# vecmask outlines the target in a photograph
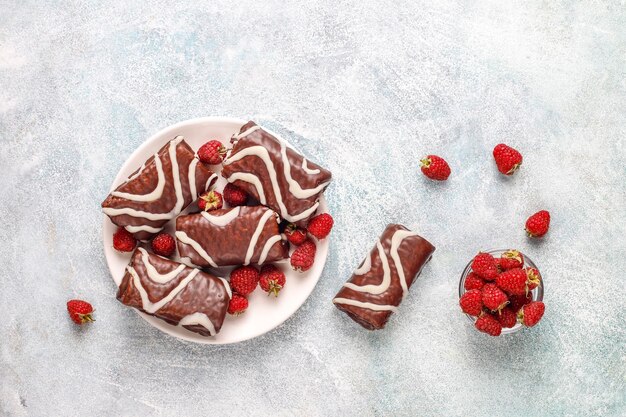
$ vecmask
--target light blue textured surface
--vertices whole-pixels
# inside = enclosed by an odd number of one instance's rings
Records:
[[[137,415],[424,416],[621,416],[626,414],[626,290],[626,4],[622,1],[501,2],[299,1],[223,1],[200,4],[114,1],[106,2],[2,1],[0,5],[0,199],[2,271],[0,275],[0,416]],[[147,136],[174,122],[208,114],[251,118],[283,134],[312,159],[332,169],[335,180],[327,194],[336,222],[329,261],[319,284],[307,303],[284,325],[263,337],[234,346],[216,347],[188,344],[164,335],[117,302],[102,252],[100,204],[122,162]],[[516,246],[536,260],[546,278],[546,318],[534,329],[496,340],[476,332],[457,308],[457,282],[463,266],[478,249]],[[400,222],[420,232],[438,248],[397,315],[383,332],[366,332],[332,308],[331,299],[388,222]],[[513,178],[504,178],[495,171],[490,149],[503,140],[524,153],[524,166]],[[66,319],[65,300],[76,296],[91,300],[97,308],[97,323],[79,330]],[[441,154],[454,170],[450,180],[443,184],[426,181],[416,167],[424,153]],[[543,241],[529,242],[521,229],[526,216],[545,207],[553,214],[552,230]]]

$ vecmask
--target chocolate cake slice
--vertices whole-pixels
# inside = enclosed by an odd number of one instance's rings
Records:
[[[223,209],[180,216],[176,220],[176,236],[179,255],[191,264],[201,267],[214,267],[238,265],[261,264],[288,258],[288,246],[281,236],[278,225],[279,217],[274,211],[262,206],[242,206],[229,209]]]
[[[139,240],[146,240],[159,232],[168,221],[174,218],[217,180],[217,176],[197,158],[182,136],[177,136],[152,156],[123,183],[110,193],[102,204],[103,212],[108,215],[114,224],[124,227]]]
[[[147,252],[144,248],[138,248],[133,255],[118,290],[117,299],[124,304],[161,319],[175,326],[180,326],[203,336],[214,336],[219,332],[223,323],[231,296],[230,286],[224,279]]]
[[[251,121],[241,127],[240,132],[232,138],[233,148],[223,164],[222,175],[230,182],[246,191],[262,204],[276,211],[283,219],[304,227],[308,219],[314,215],[319,205],[319,198],[331,181],[331,172],[310,161],[281,141]]]
[[[433,245],[423,238],[399,224],[392,224],[387,226],[383,233],[361,265],[337,294],[333,301],[336,307],[345,313],[362,326],[370,330],[383,329],[391,314],[395,312],[425,264],[429,261],[435,249]]]

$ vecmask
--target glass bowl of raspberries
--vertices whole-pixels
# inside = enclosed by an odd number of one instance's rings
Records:
[[[541,319],[545,310],[545,306],[543,302],[544,286],[543,279],[535,263],[520,251],[515,249],[499,249],[479,252],[467,265],[462,273],[459,286],[459,302],[461,309],[478,330],[493,336],[515,333],[525,327],[535,326]]]

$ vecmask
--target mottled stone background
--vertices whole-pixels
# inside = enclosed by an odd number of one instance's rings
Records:
[[[0,416],[196,416],[219,415],[338,416],[623,416],[626,412],[626,220],[626,3],[622,1],[458,1],[274,1],[140,2],[20,1],[0,1],[0,209],[1,225]],[[335,180],[327,195],[336,222],[329,260],[318,286],[304,306],[284,325],[263,337],[233,346],[215,347],[185,343],[160,333],[117,302],[102,251],[100,204],[124,159],[152,133],[175,122],[208,114],[251,118],[283,134],[311,158],[332,169]],[[509,246],[521,248],[539,264],[546,278],[546,316],[536,329],[496,339],[477,333],[457,309],[457,284],[462,267],[478,249]],[[384,331],[369,333],[334,310],[331,299],[387,222],[403,222],[435,243],[437,251],[402,307]],[[524,166],[512,179],[499,176],[492,162],[491,148],[503,140],[524,153]],[[426,153],[443,154],[454,172],[446,184],[428,182],[418,171],[418,159]],[[74,327],[65,316],[65,300],[77,296],[91,300],[97,308],[97,323],[84,328]],[[523,234],[526,216],[544,207],[553,213],[552,229],[545,240],[531,243]]]

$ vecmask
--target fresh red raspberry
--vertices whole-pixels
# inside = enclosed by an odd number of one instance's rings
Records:
[[[498,275],[496,281],[496,285],[505,292],[509,294],[521,295],[527,293],[527,275],[525,270],[518,268],[507,270]]]
[[[541,319],[545,311],[545,306],[543,302],[537,301],[533,301],[526,305],[521,308],[517,314],[519,321],[527,327],[531,327],[537,324]]]
[[[234,293],[229,303],[228,307],[227,312],[232,315],[239,315],[245,312],[249,304],[247,299],[239,294]]]
[[[466,278],[464,284],[464,288],[467,290],[477,289],[481,290],[485,283],[475,272],[470,272]]]
[[[228,183],[225,187],[223,191],[223,197],[226,202],[232,207],[238,206],[242,206],[246,204],[248,200],[248,194],[240,188],[230,183]]]
[[[478,318],[475,323],[475,327],[480,331],[488,334],[492,336],[499,336],[502,330],[502,326],[495,316],[486,312]]]
[[[161,256],[168,257],[172,255],[175,251],[176,247],[176,243],[174,238],[170,234],[162,232],[152,239],[151,245],[152,251],[156,254]]]
[[[507,270],[517,268],[522,268],[524,264],[524,258],[521,252],[514,249],[510,249],[502,253],[502,254],[499,260],[499,265],[502,270]]]
[[[223,200],[222,196],[219,192],[215,191],[209,191],[200,195],[198,202],[198,206],[200,210],[205,211],[211,211],[223,208]]]
[[[550,223],[550,214],[547,210],[543,210],[534,214],[528,218],[526,222],[525,229],[529,237],[535,237],[539,238],[544,236],[548,232]]]
[[[447,162],[442,158],[438,156],[434,155],[428,155],[420,161],[421,163],[421,170],[424,175],[431,179],[439,181],[446,181],[451,173],[451,170]]]
[[[483,305],[490,310],[494,311],[498,311],[505,307],[508,302],[508,298],[506,294],[499,288],[495,284],[489,283],[484,285],[482,289],[482,297]]]
[[[119,227],[113,236],[113,246],[115,250],[122,252],[132,252],[135,248],[137,244],[137,241],[132,234],[122,227]]]
[[[95,321],[92,316],[94,310],[91,304],[87,302],[82,300],[75,299],[67,302],[67,309],[70,316],[71,320],[77,324],[81,325],[87,323]]]
[[[498,170],[503,174],[508,175],[512,175],[519,167],[522,163],[523,158],[521,154],[516,150],[504,144],[499,144],[494,147],[493,154]]]
[[[323,239],[328,236],[333,226],[334,222],[332,216],[328,213],[322,213],[310,219],[307,226],[307,229],[310,234],[318,239]]]
[[[211,140],[206,143],[199,149],[197,153],[200,160],[204,163],[213,165],[221,163],[227,151],[220,141],[216,140]]]
[[[288,241],[292,244],[298,246],[302,244],[306,240],[307,236],[307,230],[303,228],[298,227],[294,224],[290,223],[285,229],[284,233],[287,237]]]
[[[513,295],[509,296],[510,303],[508,307],[514,312],[516,313],[525,305],[532,302],[532,293],[529,292],[528,294],[517,295]]]
[[[530,291],[534,289],[539,286],[540,283],[542,278],[539,272],[536,268],[528,267],[527,267],[523,270],[525,270],[527,277],[528,290]]]
[[[233,270],[230,275],[230,285],[233,291],[243,296],[246,296],[255,290],[259,281],[259,272],[254,266],[241,266]]]
[[[490,253],[479,252],[474,258],[471,265],[472,270],[482,278],[488,281],[492,281],[495,280],[498,274],[497,266],[494,258]]]
[[[301,272],[307,271],[313,265],[316,252],[316,246],[314,242],[308,239],[299,246],[296,249],[291,256],[291,265],[294,270]]]
[[[517,322],[517,316],[515,312],[511,308],[507,306],[501,310],[497,316],[496,316],[503,328],[511,328],[515,326]]]
[[[284,273],[274,265],[266,265],[261,268],[259,282],[261,288],[270,295],[278,296],[279,293],[284,286],[286,281],[286,277]]]
[[[461,296],[459,303],[463,312],[473,316],[477,316],[481,314],[483,305],[482,299],[482,295],[481,291],[477,289],[473,289],[466,292]]]

